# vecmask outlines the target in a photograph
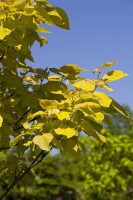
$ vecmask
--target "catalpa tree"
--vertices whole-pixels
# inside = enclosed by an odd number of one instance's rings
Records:
[[[37,41],[42,46],[49,42],[42,35],[50,32],[45,28],[45,24],[50,25],[54,24],[60,28],[69,29],[69,23],[67,15],[61,8],[53,6],[45,0],[4,0],[0,2],[0,149],[6,156],[0,158],[0,180],[6,187],[0,199],[3,199],[16,184],[24,178],[30,179],[33,175],[31,169],[36,165],[41,162],[44,158],[54,147],[60,149],[61,152],[68,152],[73,155],[78,156],[80,152],[86,150],[79,137],[81,132],[85,132],[88,136],[92,136],[102,142],[106,142],[106,138],[101,133],[103,122],[108,124],[110,114],[119,112],[126,117],[129,117],[126,111],[114,100],[102,92],[97,91],[97,88],[102,88],[103,90],[112,91],[108,84],[110,82],[115,81],[128,75],[119,70],[111,71],[101,76],[101,72],[106,68],[111,67],[116,61],[103,64],[100,68],[96,68],[93,73],[97,73],[97,80],[91,80],[80,76],[80,73],[83,69],[74,64],[69,64],[56,68],[32,68],[26,64],[26,60],[34,61],[31,52],[32,45]]]

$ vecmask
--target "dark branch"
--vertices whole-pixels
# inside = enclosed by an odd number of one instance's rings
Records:
[[[40,116],[37,116],[35,117],[31,120],[28,121],[28,123],[34,122],[36,120],[40,118]],[[23,126],[19,126],[19,127],[12,129],[15,131],[19,130],[23,128]]]
[[[4,57],[4,53],[3,53],[0,58],[0,60],[1,62]]]
[[[22,172],[17,175],[12,183],[7,187],[2,195],[1,194],[0,200],[2,200],[10,191],[18,182],[22,180],[22,179],[34,166],[38,164],[47,156],[49,152],[46,152],[42,150],[32,162],[26,170]],[[53,147],[51,147],[50,151],[51,151]]]
[[[16,121],[14,125],[11,126],[11,128],[14,128],[24,117],[31,109],[30,107],[29,109],[27,109],[23,115]]]
[[[9,147],[0,147],[0,151],[5,150],[7,150],[11,148]]]

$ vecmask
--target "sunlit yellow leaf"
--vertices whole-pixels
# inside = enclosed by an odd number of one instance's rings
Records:
[[[64,135],[68,138],[72,137],[76,135],[77,135],[76,129],[75,131],[73,128],[68,128],[70,127],[66,128],[68,127],[64,128],[59,128],[55,129],[55,133],[59,135]]]
[[[107,68],[115,64],[117,61],[115,60],[116,61],[108,62],[103,64],[103,68]]]
[[[50,81],[60,81],[62,79],[58,76],[54,75],[55,76],[49,76],[48,79]]]
[[[28,116],[28,120],[29,118],[30,120],[38,116],[41,116],[39,117],[43,118],[47,116],[47,113],[44,111],[38,111],[35,113],[31,114],[31,112]]]
[[[37,145],[43,150],[50,151],[50,142],[52,141],[53,137],[54,136],[50,133],[46,133],[42,135],[38,135],[33,138],[33,143]]]
[[[87,102],[81,103],[75,105],[75,109],[83,108],[87,109],[85,108],[100,108],[100,105],[99,104],[92,101],[91,102]]]
[[[46,33],[50,33],[50,31],[43,27],[39,26],[38,25],[37,29],[39,32]]]
[[[32,76],[25,76],[24,80],[27,82],[38,84],[39,84],[39,81],[36,77]]]
[[[102,135],[98,133],[97,134],[97,135],[100,141],[105,142],[106,142],[106,138]]]
[[[98,100],[101,106],[105,107],[109,107],[112,101],[112,99],[105,94],[101,92],[95,91],[94,94],[97,98],[98,96]]]
[[[2,126],[3,120],[3,118],[0,114],[0,128]]]
[[[110,91],[115,91],[107,85],[104,81],[100,80],[99,82],[98,80],[97,86],[101,87],[102,89],[112,92]]]
[[[102,112],[101,113],[99,109],[95,109],[93,110],[86,107],[87,108],[83,107],[85,108],[80,108],[80,109],[84,114],[84,116],[98,123],[101,123],[102,122],[104,118],[104,114]]]
[[[58,119],[62,120],[65,119],[66,119],[70,116],[71,112],[67,111],[62,111],[57,115]]]
[[[115,71],[111,71],[109,72],[103,76],[102,80],[106,82],[110,82],[118,80],[126,76],[128,76],[128,74],[124,73],[120,70],[113,70]]]
[[[23,123],[23,127],[26,129],[30,129],[30,126],[28,122],[24,122],[26,123]]]
[[[59,115],[57,114],[61,111],[58,109],[51,109],[53,110],[49,110],[47,111],[48,115],[48,116],[53,115]]]
[[[73,84],[74,87],[79,90],[88,91],[93,91],[95,89],[95,85],[94,81],[90,80],[83,80],[78,82],[77,82]]]
[[[40,130],[43,126],[45,124],[41,123],[35,123],[37,124],[33,124],[31,127],[32,130]]]
[[[8,35],[13,31],[7,28],[2,27],[4,26],[0,26],[0,40],[2,40]]]
[[[54,100],[42,99],[40,101],[40,106],[44,109],[50,110],[56,108],[57,108],[58,104],[58,101]]]
[[[93,71],[93,73],[97,72],[101,72],[102,71],[102,67],[97,67],[99,68],[95,68]]]

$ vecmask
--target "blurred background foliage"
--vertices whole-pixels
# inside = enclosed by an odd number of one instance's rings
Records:
[[[17,185],[7,197],[7,200],[76,200],[133,200],[133,142],[133,122],[123,117],[118,114],[114,114],[111,118],[112,123],[103,130],[103,134],[108,138],[107,143],[101,143],[99,146],[99,143],[95,138],[81,137],[86,147],[86,152],[78,159],[72,158],[67,155],[62,155],[59,153],[55,155],[50,155],[45,158],[41,164],[34,168],[34,174],[33,178],[27,175],[19,185]],[[1,181],[0,179],[0,190],[4,190],[6,186],[7,182]],[[131,116],[133,120],[133,112],[128,106],[124,106]],[[0,154],[0,160],[5,159],[7,155],[2,152]]]

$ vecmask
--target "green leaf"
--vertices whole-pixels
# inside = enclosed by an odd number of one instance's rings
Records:
[[[48,13],[49,14],[51,19],[54,24],[60,27],[68,30],[70,28],[69,25],[69,20],[67,15],[64,10],[58,7],[52,7],[54,8],[50,7],[52,8],[47,9]]]
[[[3,120],[3,118],[0,114],[0,128],[2,126]]]
[[[22,137],[30,133],[25,133],[27,132],[23,133],[19,135],[10,141],[10,146],[12,150],[19,141]]]
[[[130,118],[130,116],[126,110],[124,109],[123,108],[120,104],[119,104],[113,99],[112,98],[112,102],[110,106],[112,108],[123,115],[128,118]]]
[[[64,128],[58,128],[54,130],[56,134],[60,135],[64,135],[68,138],[72,137],[77,135],[76,129],[75,131],[73,128],[66,127]]]
[[[50,142],[52,141],[53,137],[54,136],[50,133],[46,133],[42,135],[38,135],[33,138],[33,143],[37,145],[43,150],[50,151]]]
[[[39,4],[36,8],[36,12],[37,10],[36,14],[37,18],[43,22],[49,25],[53,24],[52,23],[52,21],[47,11],[45,10],[47,9],[43,9],[45,8],[40,5]]]
[[[94,81],[90,80],[83,80],[78,82],[77,82],[73,84],[74,87],[79,90],[87,91],[90,92],[88,91],[93,91],[95,89],[95,85]]]
[[[62,28],[69,30],[70,29],[69,24],[69,20],[67,15],[65,11],[62,9],[58,7],[55,7],[56,11],[57,11],[61,18],[61,22],[58,23],[57,21],[57,23],[55,22],[56,25]]]
[[[128,76],[128,74],[124,73],[120,70],[114,70],[109,72],[103,76],[102,80],[106,82],[112,82],[120,79],[126,76]]]
[[[102,126],[98,124],[91,121],[87,120],[84,119],[81,124],[81,126],[83,130],[86,134],[94,137],[100,141],[105,142],[106,142],[106,138],[102,135],[100,134],[102,129]]]

